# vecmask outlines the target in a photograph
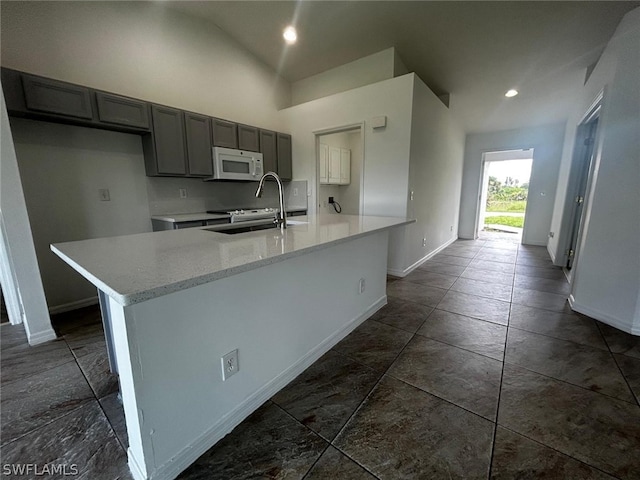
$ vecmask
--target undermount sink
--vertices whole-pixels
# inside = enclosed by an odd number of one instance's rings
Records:
[[[268,229],[274,229],[279,227],[275,223],[271,222],[269,223],[254,225],[240,225],[235,227],[225,228],[224,229],[219,227],[213,228],[203,229],[205,230],[214,232],[219,233],[231,235],[237,234]],[[292,220],[287,220],[287,226],[290,226],[306,224],[309,222]]]

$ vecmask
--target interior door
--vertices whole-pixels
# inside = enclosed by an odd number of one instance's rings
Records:
[[[572,268],[578,241],[579,233],[583,218],[584,204],[590,170],[593,159],[595,149],[594,148],[598,121],[597,117],[583,125],[582,139],[582,151],[578,162],[575,166],[578,170],[576,173],[577,181],[575,193],[573,200],[573,206],[571,220],[570,240],[569,249],[567,253],[567,262],[566,266],[569,270]]]

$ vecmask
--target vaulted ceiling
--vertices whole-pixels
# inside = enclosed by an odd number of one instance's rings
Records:
[[[550,1],[544,2],[511,1],[495,2],[471,1],[225,1],[199,2],[181,1],[164,3],[169,7],[214,23],[288,81],[294,82],[390,47],[395,47],[409,70],[415,72],[436,94],[447,93],[451,95],[450,108],[467,132],[491,131],[549,123],[565,120],[584,81],[587,68],[596,62],[624,14],[640,5],[639,1],[569,2]],[[298,44],[285,48],[281,33],[287,24],[294,24],[298,31]],[[521,95],[507,100],[503,94],[510,88],[517,88]]]

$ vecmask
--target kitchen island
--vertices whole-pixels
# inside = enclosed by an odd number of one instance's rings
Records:
[[[219,226],[167,231],[55,244],[51,249],[99,289],[107,334],[114,349],[129,437],[128,462],[135,479],[173,478],[240,422],[386,303],[386,267],[389,230],[412,222],[399,218],[337,215],[298,217],[286,230],[272,229],[229,235],[216,230]],[[238,356],[233,375],[223,380],[223,356],[237,349]]]

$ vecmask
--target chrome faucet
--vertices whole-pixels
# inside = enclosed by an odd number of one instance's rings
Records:
[[[258,188],[255,194],[256,198],[261,198],[264,185],[264,181],[267,176],[272,176],[276,181],[278,185],[279,197],[279,211],[275,213],[274,223],[282,229],[286,229],[286,214],[285,209],[283,189],[283,185],[281,180],[279,176],[273,171],[269,171],[264,174],[260,179]]]

